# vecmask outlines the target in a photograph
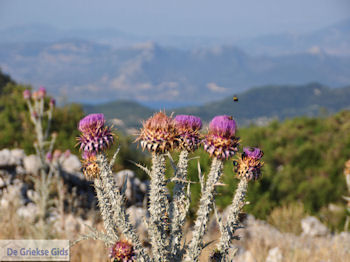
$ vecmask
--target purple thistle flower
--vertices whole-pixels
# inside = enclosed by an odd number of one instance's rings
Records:
[[[93,152],[87,151],[83,151],[82,156],[82,157],[84,160],[88,160],[91,159],[96,158],[96,152],[92,151]]]
[[[53,159],[52,153],[48,152],[46,155],[46,160],[49,162],[51,162]]]
[[[110,128],[105,126],[105,119],[103,114],[90,114],[82,119],[79,123],[78,129],[82,133],[78,140],[80,144],[80,150],[93,152],[92,151],[98,152],[102,151],[108,148],[112,144],[113,140],[113,136],[111,132]]]
[[[68,148],[64,153],[65,154],[63,154],[65,159],[69,158],[71,154],[71,152]]]
[[[136,261],[136,255],[133,248],[132,244],[131,244],[127,241],[123,240],[125,241],[119,241],[114,244],[110,249],[110,257],[112,260],[110,261],[123,262],[131,262]]]
[[[199,131],[202,127],[202,123],[200,118],[195,116],[189,115],[177,115],[174,120],[175,120],[176,127],[180,136],[180,147],[190,152],[195,150],[197,149],[199,144],[200,144],[200,138]]]
[[[259,148],[249,147],[244,147],[243,150],[244,154],[248,157],[254,159],[259,160],[261,159],[263,155],[263,150],[262,152]]]
[[[37,93],[38,91],[38,98],[41,99],[45,97],[46,95],[46,91],[45,87],[41,86],[38,90]]]
[[[235,136],[236,128],[236,124],[232,117],[225,115],[221,115],[223,116],[218,116],[214,117],[210,123],[209,127],[209,131],[213,134],[229,138]]]
[[[236,168],[235,166],[235,170],[240,178],[245,178],[249,180],[256,180],[260,178],[261,176],[261,169],[264,163],[260,161],[263,155],[263,151],[258,148],[250,147],[245,147],[241,156],[241,158],[238,162]]]
[[[31,97],[31,91],[28,89],[27,89],[23,91],[23,95],[24,99],[29,100]]]
[[[200,130],[202,127],[202,122],[200,118],[192,115],[177,115],[174,119],[178,127],[179,128],[183,129],[187,129],[191,131],[196,131]]]
[[[239,138],[235,136],[236,130],[236,124],[232,117],[225,115],[217,116],[213,118],[209,125],[209,131],[205,138],[203,142],[204,144],[204,148],[210,155],[215,157],[219,159],[227,159],[233,156],[238,150],[239,142]]]
[[[175,121],[162,112],[159,112],[153,115],[153,116],[143,123],[143,129],[142,127],[139,137],[135,140],[140,142],[141,146],[143,149],[147,148],[150,152],[163,153],[173,149],[177,146],[179,141],[179,137],[178,132],[175,125]]]
[[[56,100],[53,98],[51,98],[49,103],[50,107],[54,107],[56,104]]]

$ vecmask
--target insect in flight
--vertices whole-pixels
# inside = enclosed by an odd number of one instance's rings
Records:
[[[236,102],[238,102],[239,101],[237,95],[234,95],[233,97],[233,101]]]

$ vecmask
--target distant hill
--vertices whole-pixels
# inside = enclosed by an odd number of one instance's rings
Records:
[[[284,84],[297,85],[310,82],[317,81],[331,87],[344,86],[350,84],[350,56],[334,56],[323,53],[310,54],[305,53],[277,56],[252,56],[233,46],[227,46],[214,49],[207,49],[185,50],[164,47],[151,43],[118,49],[105,45],[83,40],[66,40],[53,43],[0,43],[0,67],[20,82],[30,83],[36,86],[45,85],[51,94],[58,96],[66,96],[72,101],[97,103],[103,101],[118,99],[154,102],[162,106],[179,101],[180,105],[192,103],[199,104],[223,98],[233,93],[240,93],[253,86],[259,86],[267,84]]]
[[[263,125],[274,119],[282,119],[300,116],[317,116],[321,114],[331,114],[339,111],[343,109],[350,109],[350,86],[342,88],[336,88],[332,89],[317,83],[310,83],[310,84],[298,86],[268,86],[253,88],[238,95],[239,101],[234,103],[232,96],[215,102],[207,103],[201,106],[186,107],[174,109],[168,112],[175,112],[175,114],[193,114],[201,117],[203,121],[208,122],[216,115],[225,114],[232,115],[237,120],[239,125],[243,125],[254,124]],[[125,101],[115,101],[115,102],[93,106],[85,106],[86,112],[90,113],[95,112],[100,112],[105,114],[107,118],[111,119],[116,118],[120,119],[127,128],[140,127],[141,120],[145,119],[152,114],[153,110],[135,102]]]
[[[320,53],[324,52],[329,54],[346,55],[350,55],[350,19],[343,21],[315,31],[303,34],[287,33],[268,35],[247,39],[243,39],[236,42],[236,46],[244,47],[244,50],[250,53],[257,54],[271,54],[276,55],[298,53],[307,51],[311,53]]]
[[[122,100],[98,105],[84,105],[83,107],[85,112],[89,114],[92,113],[103,113],[107,119],[111,120],[112,119],[119,119],[115,122],[117,128],[122,129],[138,128],[142,122],[144,120],[153,114],[153,110],[136,102],[130,101],[126,101]],[[122,122],[118,121],[118,120],[122,120]]]

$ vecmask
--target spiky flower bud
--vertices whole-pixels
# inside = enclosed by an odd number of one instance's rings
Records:
[[[99,173],[99,168],[97,163],[96,152],[94,152],[84,151],[82,155],[83,160],[82,161],[82,167],[83,173],[88,180],[93,179],[98,177]]]
[[[169,151],[173,149],[177,146],[179,142],[179,138],[177,130],[175,125],[175,121],[162,112],[159,112],[155,114],[144,123],[139,136],[135,141],[140,141],[141,146],[143,149],[147,148],[151,152],[163,153]]]
[[[203,142],[204,144],[204,148],[210,155],[215,157],[219,159],[227,159],[233,156],[238,150],[239,142],[239,138],[235,137],[236,129],[236,124],[232,117],[227,115],[218,116],[214,117],[210,123],[209,127],[209,131],[205,138]]]
[[[55,151],[54,149],[53,158],[53,159],[57,160],[61,157],[62,153],[62,151],[58,149],[56,149]]]
[[[105,119],[103,114],[90,114],[82,119],[79,123],[78,129],[82,133],[80,137],[77,138],[80,144],[80,150],[92,152],[99,152],[104,150],[108,148],[113,142],[113,136],[111,131],[109,127],[105,126]]]
[[[65,159],[69,158],[71,154],[71,152],[68,148],[63,154]]]
[[[136,261],[136,257],[133,246],[128,241],[122,240],[124,241],[119,241],[114,244],[110,250],[110,254],[111,262],[129,262]]]
[[[261,160],[263,153],[259,148],[249,147],[245,147],[241,156],[241,157],[238,162],[233,162],[236,163],[235,170],[240,178],[244,177],[249,180],[256,180],[260,178],[261,174],[261,169],[264,163]]]
[[[31,91],[27,89],[23,91],[23,95],[24,99],[29,100],[31,97]]]
[[[34,91],[32,95],[32,97],[34,100],[38,100],[39,99],[39,95],[38,91]]]
[[[174,120],[180,137],[180,147],[190,152],[195,150],[197,149],[199,144],[200,144],[200,138],[199,131],[202,127],[202,123],[200,118],[195,116],[189,115],[177,115]]]
[[[41,86],[38,90],[37,92],[38,96],[39,99],[43,99],[46,95],[46,91],[45,87]]]

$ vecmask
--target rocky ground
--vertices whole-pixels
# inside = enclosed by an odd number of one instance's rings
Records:
[[[281,232],[264,221],[257,220],[249,214],[244,222],[244,228],[238,230],[237,234],[242,239],[234,241],[230,254],[237,253],[232,261],[256,262],[263,261],[269,262],[296,261],[350,261],[350,232],[332,233],[316,217],[307,217],[300,221],[303,231],[301,235],[295,235]],[[34,155],[26,156],[22,149],[2,149],[0,153],[0,221],[0,238],[30,238],[36,235],[27,228],[36,228],[38,208],[34,199],[38,196],[34,189],[32,179],[38,172],[40,165],[39,159]],[[64,192],[64,208],[63,212],[53,203],[46,222],[50,225],[50,236],[58,238],[75,239],[89,231],[89,226],[102,230],[102,224],[100,220],[94,191],[91,183],[86,180],[81,172],[81,165],[78,157],[71,154],[62,161],[62,170],[61,174],[63,183],[56,193]],[[131,220],[136,226],[143,242],[147,245],[147,232],[143,220],[147,215],[145,208],[147,201],[146,194],[149,183],[140,181],[131,170],[124,170],[115,174],[116,182],[121,185],[127,175],[128,180],[126,194],[128,209]],[[105,261],[108,252],[103,244],[87,241],[72,248],[72,261]],[[208,256],[215,246],[215,241],[219,236],[219,230],[214,216],[210,223],[206,241],[214,241],[205,250],[200,261],[207,261]],[[187,240],[191,237],[191,233],[187,233]],[[225,219],[225,211],[220,215]],[[191,225],[187,223],[186,228],[190,229]],[[53,199],[59,198],[54,194]]]

